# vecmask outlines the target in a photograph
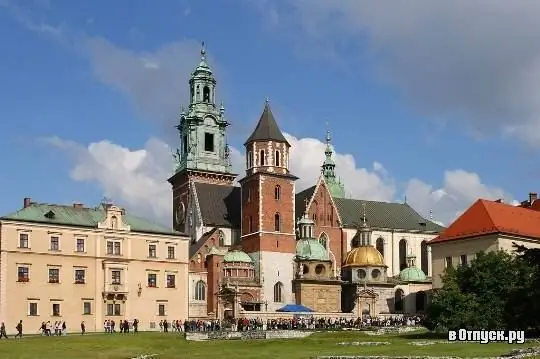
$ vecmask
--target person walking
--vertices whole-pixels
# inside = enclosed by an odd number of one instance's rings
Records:
[[[23,322],[24,321],[20,320],[16,327],[17,333],[15,336],[15,338],[22,338],[23,336],[22,331],[23,333]]]
[[[6,329],[5,324],[3,321],[0,325],[0,339],[4,338],[7,339],[8,339],[6,332]]]

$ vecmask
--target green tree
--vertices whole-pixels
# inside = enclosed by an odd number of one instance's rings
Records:
[[[435,292],[430,308],[428,309],[427,322],[430,329],[440,328],[449,329],[465,328],[470,329],[503,329],[508,327],[510,318],[507,312],[509,298],[515,297],[515,293],[522,288],[523,281],[530,277],[530,271],[521,259],[517,259],[509,253],[502,251],[494,251],[486,254],[482,253],[468,265],[447,270],[443,276],[443,287]]]

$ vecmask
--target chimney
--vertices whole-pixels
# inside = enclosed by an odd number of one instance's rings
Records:
[[[533,192],[530,192],[529,195],[529,200],[530,204],[534,204],[532,203],[538,199],[538,197],[537,193]]]
[[[84,207],[85,206],[81,203],[76,202],[76,203],[73,204],[73,208],[77,208],[79,209]]]
[[[23,202],[23,206],[25,206],[22,208],[26,208],[28,207],[32,204],[31,199],[32,198],[26,197],[25,197]]]

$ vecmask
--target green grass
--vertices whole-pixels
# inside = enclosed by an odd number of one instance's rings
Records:
[[[75,335],[64,337],[30,337],[20,340],[12,339],[0,341],[0,358],[16,359],[126,359],[141,354],[158,354],[157,359],[175,359],[179,358],[202,359],[212,358],[227,359],[249,358],[258,359],[287,359],[308,358],[319,355],[381,355],[396,356],[400,355],[467,356],[494,356],[504,354],[514,348],[534,346],[533,344],[511,345],[500,343],[486,344],[467,343],[447,344],[439,343],[427,346],[415,346],[408,343],[412,341],[422,341],[433,340],[417,334],[369,336],[360,332],[329,332],[325,333],[316,333],[305,339],[235,341],[211,341],[199,342],[185,341],[180,334],[144,333],[123,335],[119,334],[107,335],[101,334],[82,336]],[[338,345],[339,342],[353,342],[356,341],[367,341],[390,342],[390,345],[378,346],[348,346]]]

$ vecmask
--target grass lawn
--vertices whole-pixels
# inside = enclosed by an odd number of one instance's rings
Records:
[[[0,341],[0,358],[17,359],[125,359],[142,354],[159,354],[155,359],[200,358],[238,359],[242,358],[265,359],[287,359],[308,358],[318,355],[392,355],[475,356],[494,356],[507,353],[513,348],[533,346],[535,344],[510,345],[502,343],[486,344],[474,344],[470,343],[448,344],[439,343],[426,346],[417,346],[408,344],[412,341],[424,341],[431,340],[416,334],[370,336],[359,332],[328,332],[324,333],[316,333],[305,339],[234,341],[211,341],[199,342],[185,341],[180,334],[144,333],[123,335],[119,334],[108,335],[100,334],[81,336],[75,335],[64,337],[30,337],[20,340],[12,339]],[[353,342],[356,341],[367,341],[388,342],[392,344],[381,346],[350,346],[338,345],[339,342]]]

